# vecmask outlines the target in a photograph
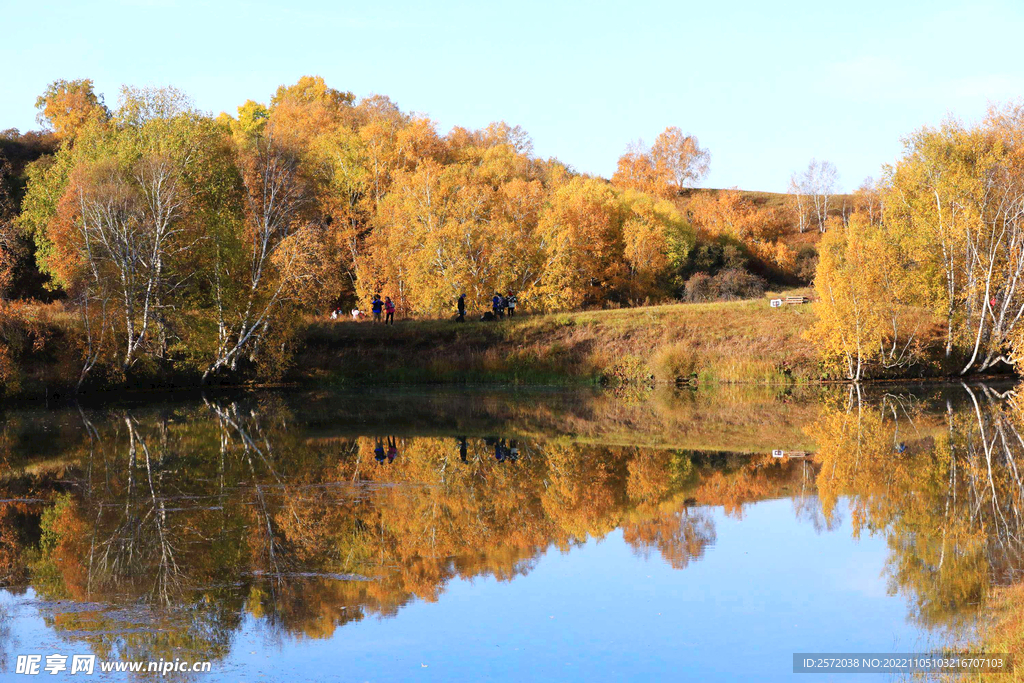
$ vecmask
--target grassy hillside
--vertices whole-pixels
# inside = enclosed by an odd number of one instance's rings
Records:
[[[804,335],[813,318],[810,305],[771,309],[768,299],[700,304],[678,304],[588,312],[527,316],[499,322],[401,321],[391,328],[366,322],[316,321],[309,324],[290,380],[334,383],[503,382],[528,384],[589,383],[619,378],[634,383],[645,380],[712,382],[805,382],[819,377],[818,359],[811,343]]]
[[[816,247],[821,237],[821,233],[815,229],[810,229],[802,233],[798,231],[794,217],[793,221],[782,236],[782,241],[795,252],[799,253],[805,247]],[[790,208],[791,194],[743,190],[737,190],[741,197],[759,207],[768,207],[782,209]],[[831,198],[829,216],[841,216],[854,204],[854,194],[838,194]],[[715,195],[725,190],[708,188],[695,188],[684,191],[681,196],[684,200],[690,197],[700,194],[708,194]]]

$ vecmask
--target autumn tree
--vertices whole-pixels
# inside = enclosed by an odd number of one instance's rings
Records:
[[[628,279],[628,271],[623,256],[624,247],[621,206],[615,189],[604,182],[588,178],[576,178],[557,190],[539,219],[538,232],[545,259],[543,279],[531,292],[542,309],[578,308],[622,295]]]
[[[334,129],[351,116],[352,105],[355,99],[353,93],[329,87],[321,76],[303,76],[294,85],[278,87],[263,115],[258,106],[250,105],[239,111],[241,124],[249,128],[253,127],[249,120],[254,117],[273,120],[276,127],[276,134],[282,144],[288,146],[305,147],[315,135]]]
[[[381,152],[369,152],[362,158],[370,165],[363,177],[372,204],[363,204],[363,214],[373,218],[356,258],[357,294],[365,301],[378,292],[392,297],[406,311],[436,315],[452,308],[458,294],[467,293],[470,306],[481,305],[496,291],[513,290],[528,298],[545,275],[544,262],[537,230],[541,210],[553,187],[565,181],[557,166],[528,156],[533,144],[521,129],[500,122],[478,131],[455,129],[442,140],[433,133],[433,124],[424,119],[409,118],[393,136],[380,138]],[[388,189],[377,202],[373,188],[382,183]],[[375,136],[387,129],[377,126]]]
[[[655,140],[650,152],[657,176],[676,193],[693,186],[705,177],[710,167],[710,152],[705,148],[701,148],[696,137],[682,133],[678,127],[668,127]]]
[[[87,342],[85,372],[97,361],[95,341],[120,337],[114,355],[118,366],[127,371],[142,354],[165,359],[172,343],[192,338],[198,313],[194,299],[204,275],[202,249],[207,242],[205,230],[231,207],[221,201],[231,184],[229,164],[218,129],[209,118],[197,112],[183,94],[172,89],[126,89],[111,119],[81,130],[73,146],[64,145],[53,159],[29,168],[29,186],[19,223],[35,237],[40,268],[51,277],[51,286],[66,290],[82,313]]]
[[[809,223],[807,214],[821,233],[825,231],[828,217],[833,204],[833,197],[837,190],[838,172],[834,164],[826,160],[812,159],[805,170],[792,175],[790,183],[790,192],[793,199],[800,232],[805,231]]]
[[[15,269],[22,256],[23,248],[14,223],[15,213],[10,184],[11,166],[4,154],[0,150],[0,299],[5,298],[15,276]]]
[[[903,158],[889,171],[883,196],[884,219],[892,230],[917,246],[919,268],[929,277],[920,294],[920,303],[942,317],[946,324],[946,358],[960,355],[958,372],[981,371],[1011,359],[1005,354],[1020,336],[1019,323],[1024,311],[1024,292],[1020,289],[1024,265],[1024,169],[1021,162],[1024,145],[1024,115],[1018,105],[993,109],[980,125],[970,127],[952,120],[935,129],[925,127],[907,140]]]
[[[882,220],[882,186],[880,182],[874,178],[868,177],[862,183],[854,193],[852,210],[865,213],[869,221],[876,222]]]
[[[863,214],[854,214],[847,223],[835,219],[819,244],[819,262],[815,279],[817,321],[809,334],[828,361],[838,361],[846,378],[856,382],[862,378],[868,367],[875,364],[887,369],[909,365],[918,358],[922,321],[918,307],[918,294],[922,286],[920,276],[913,266],[913,252],[893,236],[883,224],[873,223]]]
[[[125,339],[123,345],[122,366],[128,368],[133,364],[140,348],[149,338],[149,331],[161,302],[161,294],[170,294],[175,287],[169,280],[168,262],[173,252],[179,248],[180,222],[184,198],[176,170],[170,160],[164,157],[149,156],[141,159],[125,173],[112,164],[103,162],[82,170],[78,188],[79,210],[77,219],[80,255],[92,272],[94,284],[103,287],[109,276],[117,282],[117,296],[122,306]]]
[[[618,159],[616,170],[612,177],[612,182],[619,186],[662,195],[666,189],[658,175],[649,149],[642,140],[637,140],[630,143],[625,151]]]
[[[62,138],[74,138],[80,130],[88,124],[105,120],[110,115],[101,97],[94,92],[93,81],[89,79],[59,80],[49,84],[44,92],[36,99],[37,120],[40,124],[49,128]]]
[[[790,179],[789,188],[789,201],[792,213],[796,217],[798,230],[801,234],[807,231],[813,220],[811,212],[811,198],[806,194],[807,190],[798,173],[793,173]]]
[[[47,229],[58,258],[53,265],[55,272],[67,285],[97,288],[96,296],[118,304],[123,339],[119,362],[124,369],[130,368],[155,331],[158,356],[167,353],[169,312],[176,307],[172,302],[193,274],[180,269],[178,261],[198,240],[196,223],[189,220],[194,194],[186,178],[204,122],[180,93],[165,91],[125,90],[113,126],[77,146],[82,148],[57,211]]]
[[[901,350],[916,334],[900,341],[908,327],[900,322],[913,309],[918,320],[930,312],[944,322],[946,363],[961,374],[986,370],[1001,363],[1016,363],[1022,332],[1019,324],[1024,311],[1024,291],[1020,288],[1024,267],[1024,120],[1020,106],[994,108],[982,123],[970,127],[952,119],[937,128],[924,128],[907,139],[903,157],[887,171],[879,189],[867,187],[858,194],[859,213],[850,218],[842,233],[822,241],[817,286],[822,313],[816,338],[829,357],[844,357],[849,378],[859,378],[865,361],[903,365],[908,357]]]
[[[650,296],[656,296],[664,291],[666,277],[687,261],[696,241],[693,228],[671,202],[633,191],[625,191],[619,199],[626,209],[622,224],[623,242],[623,257],[629,269],[629,285],[632,298],[637,301]]]
[[[700,147],[696,137],[684,134],[678,127],[668,127],[655,140],[654,145],[648,148],[639,140],[630,144],[624,154],[619,158],[616,171],[612,178],[613,184],[646,192],[671,196],[699,182],[708,173],[710,161],[710,151]]]
[[[685,205],[687,215],[691,223],[704,240],[724,240],[738,243],[747,252],[769,268],[777,272],[788,272],[793,267],[794,255],[781,239],[788,224],[788,216],[778,207],[758,204],[735,189],[697,193],[688,198]]]
[[[308,191],[300,174],[298,156],[275,138],[276,129],[272,123],[270,128],[251,137],[239,152],[243,189],[244,216],[242,222],[232,223],[229,230],[214,236],[216,255],[212,277],[217,320],[217,342],[212,358],[203,375],[204,380],[226,368],[235,369],[241,357],[255,361],[260,345],[285,326],[289,307],[299,304],[307,297],[317,300],[315,292],[320,263],[324,262],[323,241],[307,214]]]

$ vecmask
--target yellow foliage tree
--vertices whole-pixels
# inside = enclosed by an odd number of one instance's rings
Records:
[[[912,257],[881,224],[873,223],[863,214],[854,214],[848,222],[835,221],[823,236],[819,246],[819,262],[815,280],[817,321],[809,332],[827,360],[838,362],[846,379],[860,381],[869,365],[876,364],[886,368],[907,365],[915,360],[922,321],[915,305],[921,285],[918,275],[910,266]]]

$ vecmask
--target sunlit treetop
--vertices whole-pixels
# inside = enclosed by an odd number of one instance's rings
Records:
[[[303,76],[293,85],[287,86],[283,85],[279,87],[271,100],[271,107],[275,107],[285,103],[312,103],[316,102],[329,103],[339,107],[353,104],[355,97],[351,92],[338,90],[327,86],[323,78],[319,76]]]
[[[41,125],[54,132],[62,138],[72,138],[87,124],[94,121],[103,121],[109,117],[109,112],[104,103],[102,95],[97,95],[94,91],[92,79],[79,79],[77,80],[58,80],[51,83],[37,99],[35,106],[38,111],[37,120]]]

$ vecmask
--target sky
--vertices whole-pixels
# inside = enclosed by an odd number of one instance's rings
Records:
[[[556,157],[581,172],[611,176],[620,153],[636,138],[650,143],[668,125],[692,134],[711,152],[711,169],[702,186],[785,192],[790,175],[814,157],[832,161],[839,170],[841,187],[850,191],[900,155],[902,138],[921,126],[938,124],[948,116],[977,121],[990,106],[1024,97],[1024,64],[1017,43],[1024,30],[1024,2],[821,2],[638,0],[572,2],[521,0],[514,3],[279,0],[272,2],[141,0],[50,2],[0,1],[0,62],[0,128],[35,129],[35,98],[54,79],[92,78],[109,105],[115,105],[121,85],[173,85],[187,92],[201,110],[232,113],[247,99],[267,102],[279,84],[293,83],[303,75],[322,75],[330,86],[361,96],[387,94],[405,110],[431,116],[443,133],[456,125],[477,128],[500,119],[529,131],[539,157]]]

